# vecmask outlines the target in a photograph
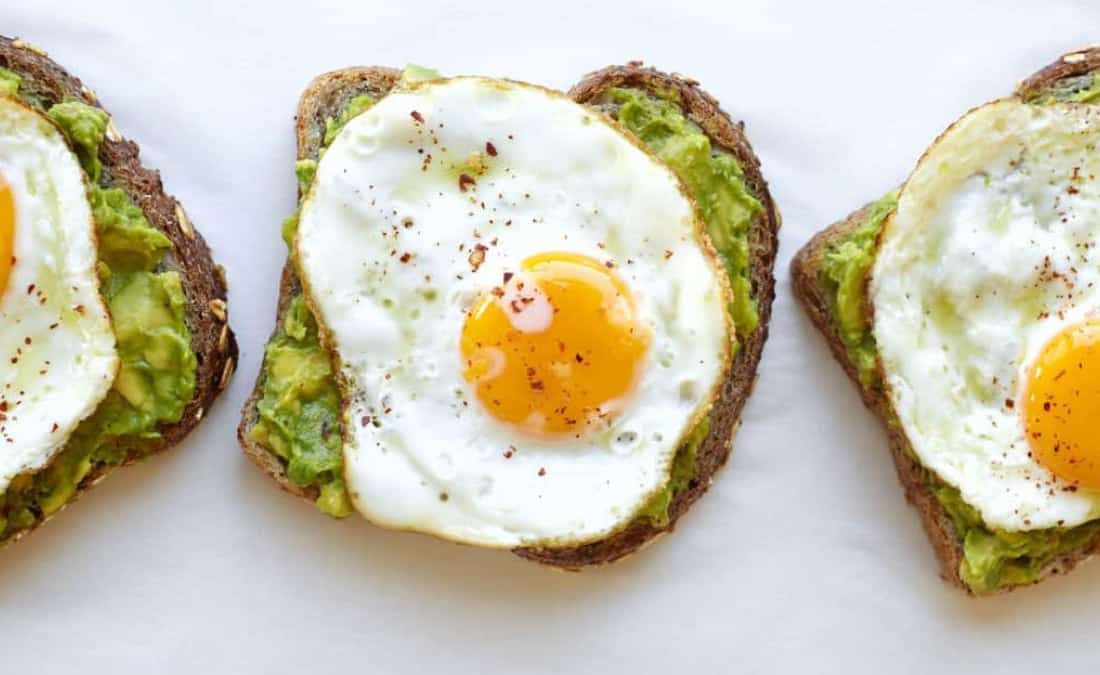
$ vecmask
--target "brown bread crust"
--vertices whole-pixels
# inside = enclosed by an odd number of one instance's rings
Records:
[[[923,470],[910,449],[909,441],[901,429],[892,427],[885,422],[893,415],[890,404],[881,391],[870,390],[861,386],[856,367],[851,361],[833,322],[827,290],[820,281],[820,274],[826,253],[830,245],[864,222],[870,213],[871,203],[817,234],[796,254],[791,263],[792,287],[811,321],[825,338],[834,356],[859,391],[864,403],[882,422],[888,436],[890,451],[907,500],[917,511],[926,534],[939,560],[941,577],[970,595],[975,595],[960,577],[960,565],[963,559],[963,543],[949,516],[924,479]],[[1019,84],[1014,95],[1029,100],[1048,90],[1061,80],[1089,74],[1100,67],[1100,48],[1091,48],[1067,54]],[[1079,563],[1100,551],[1100,535],[1077,549],[1055,559],[1043,569],[1035,584],[1052,575],[1068,572]],[[1001,587],[998,592],[1007,592],[1023,585]]]
[[[624,66],[613,66],[589,74],[568,93],[577,102],[599,108],[604,107],[604,96],[611,87],[626,86],[678,98],[686,114],[709,136],[714,146],[735,155],[743,168],[748,186],[764,207],[751,224],[750,267],[760,325],[747,337],[715,404],[710,431],[698,451],[695,479],[669,505],[669,523],[661,528],[644,521],[636,521],[617,534],[594,543],[564,548],[518,548],[513,551],[521,557],[559,568],[573,570],[613,562],[631,554],[673,529],[679,518],[706,492],[719,469],[726,463],[743,405],[751,392],[767,332],[774,295],[773,267],[777,249],[780,219],[760,170],[760,163],[747,140],[741,123],[734,123],[713,98],[702,91],[694,81],[679,75],[669,75],[633,62]],[[352,68],[322,75],[312,82],[302,96],[297,118],[298,158],[317,157],[326,117],[336,117],[347,100],[362,93],[383,96],[399,78],[399,72],[383,68]],[[246,403],[238,436],[247,456],[290,493],[315,501],[317,489],[304,489],[288,481],[283,461],[247,436],[258,417],[256,405],[262,396],[262,370],[253,394]],[[280,291],[277,323],[281,321],[290,300],[301,288],[290,263],[284,269]]]
[[[185,319],[192,336],[192,350],[197,358],[196,389],[179,422],[161,425],[162,440],[153,447],[132,448],[122,466],[128,465],[147,455],[161,452],[175,446],[199,423],[214,400],[227,385],[233,373],[238,355],[236,339],[228,324],[225,271],[212,261],[209,250],[201,235],[190,222],[178,200],[164,192],[159,173],[141,165],[139,146],[118,134],[112,123],[99,151],[104,173],[111,185],[122,188],[144,213],[149,223],[161,231],[172,241],[174,248],[166,253],[159,270],[179,272],[186,299]],[[75,99],[92,106],[102,107],[93,91],[47,56],[45,52],[20,40],[0,36],[0,65],[24,78],[20,89],[40,99],[46,107],[68,99]],[[83,479],[66,507],[118,467],[99,466]],[[36,522],[31,528],[19,532],[6,543],[15,542],[51,518],[57,513]]]

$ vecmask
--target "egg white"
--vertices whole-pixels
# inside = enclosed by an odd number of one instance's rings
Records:
[[[8,286],[0,298],[0,425],[0,494],[15,475],[44,467],[82,420],[92,413],[107,394],[117,372],[119,361],[108,311],[99,290],[95,232],[81,167],[59,131],[42,115],[19,101],[0,96],[0,171],[12,189],[15,209],[14,259]]]
[[[325,152],[302,210],[295,247],[307,295],[323,326],[325,340],[337,355],[347,406],[344,412],[346,481],[353,503],[368,519],[391,528],[415,530],[458,541],[498,547],[577,542],[601,538],[625,525],[666,482],[680,439],[705,413],[728,367],[733,330],[727,313],[728,285],[696,217],[696,210],[675,175],[596,113],[551,92],[526,85],[475,78],[458,78],[394,92],[348,124]],[[612,263],[636,295],[640,316],[654,331],[639,381],[624,411],[605,429],[563,443],[522,435],[487,414],[463,378],[458,345],[466,312],[481,293],[496,285],[528,256],[548,251],[571,251]],[[463,173],[477,182],[459,186]]]
[[[1076,525],[1100,516],[1100,494],[1072,490],[1031,457],[1021,416],[1026,369],[1047,341],[1066,327],[1100,315],[1100,268],[1095,247],[1100,237],[1100,154],[1100,119],[1095,106],[1075,104],[1031,105],[1004,99],[979,108],[964,116],[927,151],[899,195],[897,212],[886,221],[872,275],[873,328],[884,368],[887,391],[900,422],[920,462],[956,488],[990,526],[1009,531]],[[1055,271],[1074,281],[1072,292],[1048,271]]]

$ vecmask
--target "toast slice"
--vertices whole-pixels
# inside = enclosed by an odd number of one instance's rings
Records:
[[[742,168],[747,186],[763,207],[750,225],[750,275],[759,318],[757,327],[742,339],[742,345],[712,413],[709,431],[698,450],[695,474],[686,489],[675,495],[669,506],[667,523],[659,526],[640,518],[609,538],[579,546],[559,548],[519,548],[512,551],[523,558],[559,568],[572,570],[614,562],[634,552],[673,529],[679,519],[709,487],[719,469],[726,463],[742,408],[752,389],[767,332],[774,292],[773,267],[778,244],[780,218],[770,196],[756,156],[746,138],[741,123],[735,123],[694,80],[644,67],[638,61],[622,66],[613,66],[586,75],[568,94],[577,102],[597,108],[613,117],[616,107],[606,95],[613,87],[629,87],[677,101],[686,115],[706,133],[716,151],[733,154]],[[386,94],[400,78],[400,72],[389,68],[359,67],[323,74],[310,83],[301,97],[296,124],[299,160],[318,158],[328,119],[338,119],[350,100],[365,93],[376,99]],[[263,393],[264,371],[260,372],[254,392],[245,404],[238,437],[246,455],[286,491],[314,502],[320,494],[315,487],[300,487],[288,478],[285,461],[252,438],[250,434],[258,419],[258,405]],[[288,260],[281,278],[276,325],[281,325],[291,301],[301,288],[293,266]]]
[[[214,400],[227,385],[234,371],[238,353],[236,340],[228,324],[225,270],[212,261],[209,249],[177,200],[164,192],[159,173],[142,165],[138,146],[120,135],[111,123],[99,151],[105,184],[122,189],[143,212],[149,223],[167,236],[174,246],[165,253],[158,271],[176,271],[179,275],[186,298],[185,317],[197,363],[195,392],[178,422],[160,425],[161,438],[153,443],[125,449],[126,455],[121,464],[98,464],[81,479],[67,505],[98,483],[115,469],[175,446],[200,422]],[[100,107],[98,99],[92,90],[48,57],[45,52],[20,40],[0,36],[0,66],[22,77],[21,90],[45,107],[67,100],[77,100],[91,106]],[[36,514],[34,523],[0,542],[0,546],[16,541],[48,520],[60,510],[49,515]]]
[[[791,268],[793,288],[811,321],[826,339],[834,356],[857,387],[865,404],[883,423],[888,435],[890,451],[907,500],[917,510],[924,529],[936,553],[944,580],[972,595],[978,594],[963,578],[960,571],[964,558],[963,540],[948,512],[934,493],[927,472],[916,459],[902,430],[886,422],[893,417],[892,407],[880,390],[862,385],[857,367],[850,357],[833,317],[834,299],[822,276],[825,257],[830,248],[872,217],[875,206],[872,202],[815,235],[793,258]],[[1013,94],[1024,101],[1036,101],[1054,97],[1067,97],[1093,86],[1092,77],[1100,68],[1100,46],[1070,53],[1020,83]],[[1100,550],[1100,533],[1074,548],[1055,556],[1045,564],[1032,585],[1054,574],[1065,573]],[[997,588],[995,592],[1005,592],[1027,584],[1008,584]]]

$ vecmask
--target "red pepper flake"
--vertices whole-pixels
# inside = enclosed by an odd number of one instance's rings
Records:
[[[530,385],[531,389],[538,391],[544,391],[544,383],[540,380],[531,380]]]
[[[472,186],[476,186],[476,180],[472,177],[467,174],[461,174],[458,179],[459,188],[461,192],[466,192],[468,188]]]
[[[670,250],[666,250],[664,253],[664,257],[666,260],[672,257],[674,253]]]
[[[406,264],[410,261],[413,256],[413,254],[409,252],[406,252],[401,255],[399,259],[401,263],[405,263]]]
[[[53,423],[51,430],[51,433],[54,433],[58,431],[59,427],[58,423]]]
[[[490,293],[495,297],[499,298],[504,296],[505,292],[501,287],[497,286],[491,289]]]
[[[498,155],[497,150],[495,146],[491,142],[487,142],[485,148],[486,146],[486,153],[490,156],[494,157]]]
[[[503,273],[503,283],[507,284],[513,277],[515,275],[511,272],[507,272],[507,271]]]
[[[471,266],[472,271],[476,272],[483,263],[485,259],[485,254],[488,249],[485,245],[478,243],[473,248],[468,257],[468,261]]]
[[[1014,400],[1010,398],[1006,398],[1004,404],[1007,408],[1012,409],[1014,408],[1015,404]]]
[[[516,448],[513,446],[509,446],[507,450],[504,453],[504,458],[509,459],[516,453]]]
[[[546,470],[544,467],[540,467],[538,474],[540,477],[546,475]]]
[[[409,114],[417,123],[421,124],[425,121],[423,117],[418,111],[414,110]]]

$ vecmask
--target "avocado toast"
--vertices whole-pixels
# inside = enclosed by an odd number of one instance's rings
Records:
[[[774,284],[772,276],[779,221],[755,156],[741,130],[694,81],[630,64],[591,73],[569,92],[571,98],[615,118],[661,158],[690,168],[693,156],[678,153],[670,138],[688,138],[697,152],[694,159],[709,165],[717,157],[727,173],[720,175],[728,201],[708,201],[700,206],[740,301],[734,309],[740,343],[733,366],[709,417],[692,432],[691,440],[678,452],[670,484],[628,527],[602,540],[578,546],[514,549],[518,556],[560,568],[575,569],[612,562],[629,554],[673,528],[680,516],[706,491],[718,469],[725,464],[742,406],[750,392],[766,335]],[[312,501],[330,515],[345,516],[352,510],[342,480],[339,399],[328,354],[320,345],[311,314],[300,298],[301,288],[292,260],[283,270],[276,327],[255,390],[244,408],[239,437],[248,457],[291,493]],[[303,93],[297,117],[299,196],[308,188],[321,151],[345,122],[386,95],[402,77],[399,71],[382,68],[352,68],[321,75]],[[688,184],[714,176],[705,169],[687,177]],[[311,419],[308,428],[295,419]],[[284,232],[294,230],[293,216]]]
[[[866,406],[885,422],[891,452],[908,501],[916,508],[940,562],[942,576],[953,585],[972,595],[987,595],[1012,590],[1067,571],[1096,552],[1100,544],[1100,529],[1094,521],[1075,526],[1008,532],[987,525],[977,510],[963,499],[959,490],[920,463],[883,388],[883,367],[870,321],[869,280],[884,223],[898,205],[896,192],[874,201],[816,235],[794,258],[791,267],[795,292],[815,326],[822,332],[836,358],[858,388]],[[1096,70],[1100,67],[1100,49],[1092,48],[1068,54],[1019,84],[1009,101],[1040,105],[1056,102],[1090,103],[1100,99]],[[1005,407],[1014,408],[1013,400],[1005,399]]]
[[[141,165],[138,146],[120,136],[92,90],[47,57],[46,53],[20,40],[0,37],[0,95],[10,96],[49,117],[61,129],[82,164],[99,242],[99,270],[104,295],[110,307],[122,359],[118,378],[93,415],[82,422],[65,445],[44,468],[15,476],[0,498],[0,546],[14,542],[42,524],[114,470],[176,445],[196,426],[232,376],[238,349],[227,319],[225,272],[212,262],[208,248],[177,200],[164,192],[158,173]]]

